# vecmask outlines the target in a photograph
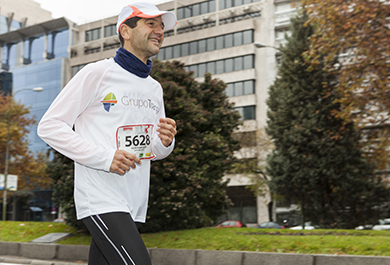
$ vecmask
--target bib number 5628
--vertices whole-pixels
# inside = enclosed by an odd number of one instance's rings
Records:
[[[125,139],[125,145],[126,147],[135,146],[143,146],[150,145],[150,136],[148,135],[135,135],[134,137],[130,136],[126,136]]]

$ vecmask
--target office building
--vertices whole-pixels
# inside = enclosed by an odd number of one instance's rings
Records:
[[[60,92],[66,81],[70,78],[66,76],[69,68],[68,63],[69,52],[68,48],[72,43],[72,34],[74,27],[74,23],[64,18],[53,19],[51,13],[41,8],[39,4],[31,0],[2,0],[0,8],[0,75],[7,87],[3,87],[9,91],[12,89],[16,102],[20,102],[30,108],[30,116],[39,121],[42,116],[56,96]],[[31,126],[28,138],[30,150],[36,153],[41,151],[45,151],[49,148],[37,135],[36,130],[36,126]],[[42,86],[43,91],[39,93],[26,90]]]

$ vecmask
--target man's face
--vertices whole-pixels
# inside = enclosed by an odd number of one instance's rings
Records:
[[[141,60],[145,62],[149,58],[154,55],[158,54],[160,48],[163,42],[164,38],[164,25],[160,16],[155,18],[143,18],[138,21],[136,27],[131,30],[131,36],[129,40],[125,41],[124,48],[131,52]]]

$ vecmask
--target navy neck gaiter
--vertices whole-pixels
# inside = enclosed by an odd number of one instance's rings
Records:
[[[114,56],[114,58],[115,62],[119,64],[121,67],[130,72],[142,78],[146,78],[149,76],[152,66],[152,62],[148,58],[147,63],[147,64],[144,63],[134,55],[122,47],[121,47],[117,50],[115,58]]]

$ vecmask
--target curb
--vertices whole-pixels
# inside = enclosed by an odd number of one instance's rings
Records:
[[[169,249],[147,248],[153,265],[260,265],[321,265],[375,265],[390,265],[390,256],[373,256],[341,255],[305,254],[283,253],[250,252],[244,251],[220,251],[185,249]],[[89,246],[71,245],[43,244],[0,242],[0,262],[9,263],[40,265],[87,265]]]
[[[47,260],[43,261],[44,260],[25,259],[25,258],[9,256],[2,256],[4,257],[0,257],[0,262],[6,263],[17,264],[21,264],[40,265],[88,265],[84,261],[76,262],[59,261],[51,260],[52,261]]]

